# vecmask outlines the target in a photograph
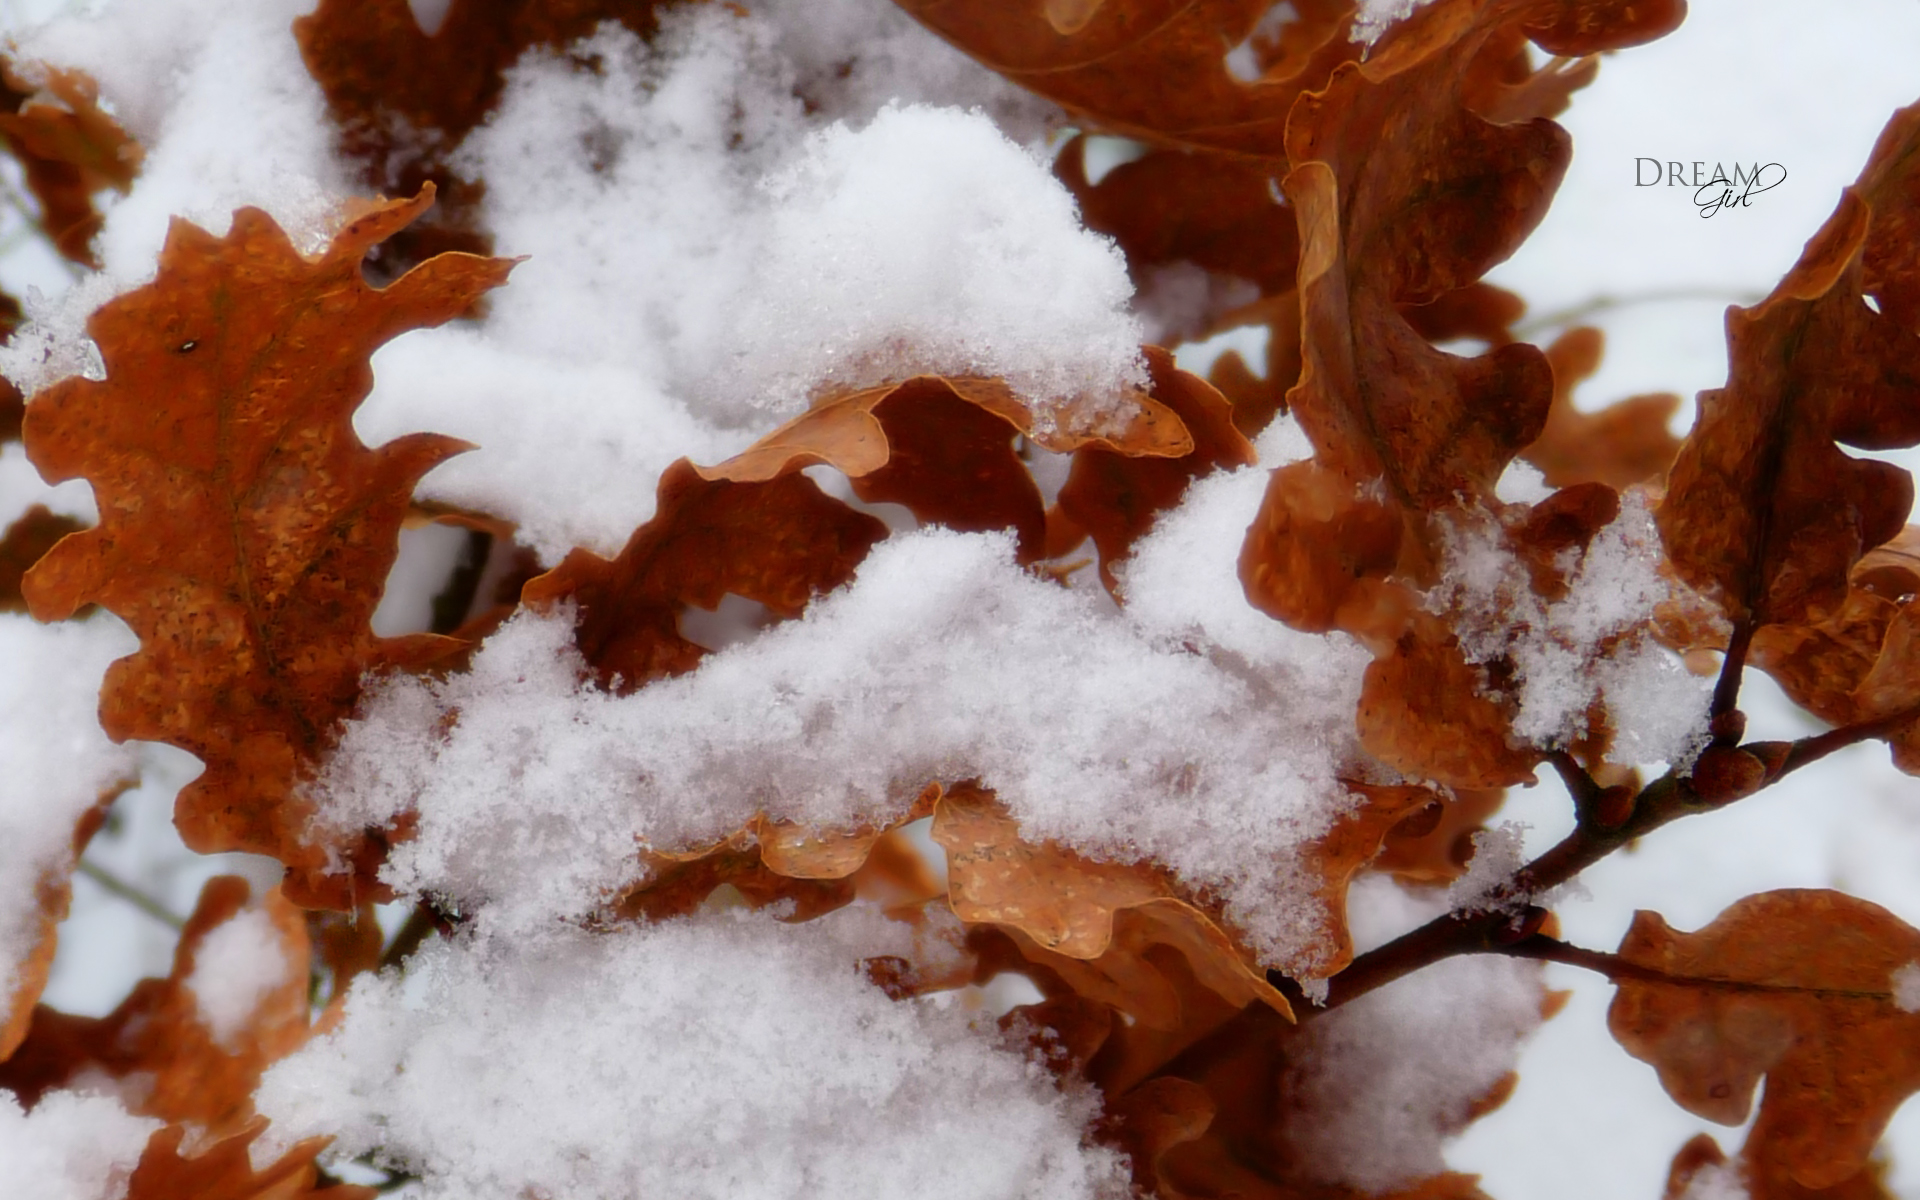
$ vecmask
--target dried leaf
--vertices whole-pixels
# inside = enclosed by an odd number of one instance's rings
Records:
[[[1176,1028],[1182,1018],[1178,994],[1149,956],[1155,948],[1168,947],[1182,955],[1197,979],[1235,1008],[1259,999],[1290,1018],[1288,1004],[1213,919],[1174,894],[1164,874],[1149,867],[1096,862],[1054,845],[1022,842],[1016,823],[989,793],[971,784],[950,787],[934,804],[932,838],[947,850],[951,905],[956,916],[966,923],[994,925],[1012,934],[1030,958],[1066,976],[1080,994],[1106,1002],[1155,1028]]]
[[[1340,66],[1325,90],[1303,98],[1289,127],[1287,149],[1294,166],[1283,185],[1300,222],[1303,371],[1287,402],[1315,446],[1319,463],[1353,482],[1381,479],[1391,500],[1421,512],[1445,506],[1459,496],[1485,496],[1518,449],[1538,437],[1552,393],[1551,372],[1538,349],[1515,343],[1467,360],[1435,350],[1399,315],[1398,306],[1423,304],[1468,284],[1515,249],[1541,217],[1569,157],[1566,134],[1548,121],[1497,127],[1469,111],[1459,97],[1471,55],[1510,12],[1500,5],[1482,6],[1479,21],[1469,5],[1441,3],[1422,10],[1408,21],[1421,31],[1386,43],[1371,61]]]
[[[1481,510],[1498,511],[1493,486],[1510,461],[1543,430],[1553,393],[1552,368],[1538,349],[1505,339],[1498,295],[1470,289],[1538,223],[1569,159],[1568,136],[1544,117],[1503,125],[1474,110],[1507,86],[1522,86],[1522,37],[1560,53],[1587,53],[1652,37],[1679,22],[1680,4],[1441,2],[1421,7],[1384,38],[1369,59],[1336,66],[1324,88],[1302,96],[1288,121],[1285,191],[1300,224],[1301,372],[1286,402],[1315,447],[1314,459],[1277,470],[1241,553],[1240,575],[1253,605],[1305,631],[1347,630],[1376,654],[1361,699],[1359,726],[1367,751],[1405,773],[1456,787],[1497,787],[1530,779],[1534,753],[1509,741],[1512,702],[1501,680],[1467,663],[1450,631],[1421,608],[1415,590],[1431,585],[1439,528]],[[1496,345],[1488,354],[1466,359],[1436,349],[1413,320],[1438,333],[1475,324]],[[1559,520],[1597,507],[1587,493],[1545,505],[1538,542],[1560,541]]]
[[[1432,807],[1437,818],[1442,798],[1434,789],[1416,786],[1390,786],[1343,781],[1356,802],[1354,808],[1336,819],[1329,831],[1303,848],[1301,857],[1311,874],[1321,880],[1316,896],[1325,911],[1323,920],[1329,945],[1310,969],[1299,974],[1304,979],[1324,979],[1344,970],[1353,958],[1353,947],[1346,917],[1347,890],[1354,876],[1372,863],[1393,831],[1409,816]]]
[[[1602,482],[1617,490],[1636,483],[1661,480],[1678,451],[1680,443],[1668,430],[1668,422],[1681,403],[1679,397],[1668,393],[1633,396],[1590,414],[1574,408],[1571,395],[1578,383],[1592,375],[1599,363],[1604,343],[1600,330],[1580,326],[1561,335],[1544,351],[1554,372],[1554,397],[1543,432],[1520,456],[1540,470],[1551,487],[1563,488],[1586,482]]]
[[[1620,956],[1639,966],[1701,982],[1669,983],[1623,978],[1609,1014],[1609,1029],[1629,1052],[1655,1066],[1668,1093],[1689,1112],[1729,1125],[1744,1121],[1762,1075],[1768,1082],[1750,1144],[1754,1170],[1764,1175],[1778,1170],[1804,1188],[1830,1188],[1858,1174],[1896,1107],[1920,1085],[1920,1017],[1894,1005],[1891,976],[1920,958],[1920,933],[1871,903],[1826,890],[1784,890],[1747,897],[1695,934],[1674,933],[1656,914],[1640,911],[1622,944]]]
[[[1485,667],[1468,663],[1455,639],[1438,619],[1424,612],[1417,615],[1390,653],[1373,661],[1366,670],[1356,722],[1363,746],[1378,760],[1404,772],[1454,787],[1483,788],[1510,786],[1531,780],[1539,753],[1510,742],[1511,715],[1499,694],[1490,688]]]
[[[1231,404],[1205,381],[1175,367],[1171,353],[1149,346],[1145,352],[1152,377],[1154,399],[1176,414],[1192,437],[1193,449],[1181,457],[1130,456],[1101,447],[1086,447],[1076,451],[1067,481],[1059,493],[1058,506],[1065,518],[1092,537],[1100,556],[1100,576],[1110,591],[1118,592],[1113,569],[1130,554],[1133,544],[1149,530],[1158,514],[1178,504],[1193,480],[1217,468],[1249,466],[1256,460],[1252,446],[1234,425]]]
[[[1773,622],[1801,623],[1844,602],[1849,571],[1862,554],[1898,534],[1912,502],[1912,481],[1899,467],[1845,455],[1835,442],[1870,448],[1913,445],[1920,437],[1920,357],[1920,251],[1911,235],[1920,177],[1920,105],[1898,111],[1882,133],[1862,174],[1774,292],[1757,307],[1728,310],[1730,372],[1727,387],[1702,393],[1695,426],[1675,462],[1658,519],[1671,559],[1687,582],[1716,594],[1729,616],[1757,628]]]
[[[1246,41],[1275,0],[1107,0],[1093,9],[1077,3],[1074,21],[1058,20],[1058,0],[993,0],[959,5],[946,0],[897,0],[901,7],[973,58],[1099,128],[1164,143],[1254,154],[1277,154],[1289,109],[1300,92],[1320,85],[1333,65],[1359,54],[1346,36],[1351,0],[1295,0],[1295,14],[1278,44],[1268,44],[1261,79],[1245,83],[1228,71],[1225,50]]]
[[[209,935],[248,905],[250,889],[243,877],[221,876],[209,881],[183,931],[168,978],[143,980],[106,1018],[80,1017],[36,1007],[27,1037],[10,1059],[0,1065],[0,1083],[30,1105],[51,1088],[64,1086],[83,1073],[98,1072],[119,1080],[137,1076],[146,1084],[133,1111],[172,1123],[192,1123],[218,1139],[240,1131],[253,1118],[252,1095],[265,1068],[304,1043],[308,1035],[309,944],[303,914],[274,889],[260,900],[285,957],[285,972],[260,992],[244,1023],[222,1039],[210,1026],[192,985],[200,950]]]
[[[85,528],[81,523],[63,515],[55,514],[38,504],[31,507],[0,536],[0,612],[26,612],[27,605],[21,590],[22,579],[28,570],[36,563],[62,538]]]
[[[188,1130],[176,1123],[152,1135],[129,1182],[126,1200],[374,1200],[378,1193],[374,1188],[350,1185],[318,1186],[314,1160],[330,1139],[316,1138],[300,1142],[262,1172],[253,1169],[249,1148],[268,1124],[261,1118],[230,1137],[188,1155],[181,1151]]]
[[[1259,511],[1250,528],[1239,559],[1239,571],[1249,602],[1265,613],[1308,633],[1347,629],[1381,653],[1396,640],[1418,601],[1411,590],[1384,577],[1402,571],[1404,555],[1418,545],[1407,533],[1405,513],[1389,503],[1356,490],[1348,479],[1310,459],[1273,470]]]
[[[1390,873],[1403,882],[1428,885],[1451,882],[1464,874],[1474,849],[1472,838],[1503,805],[1506,793],[1501,789],[1457,789],[1454,799],[1427,810],[1417,810],[1388,832],[1382,851],[1372,864],[1373,869]]]
[[[363,863],[364,878],[326,875],[327,853],[305,841],[308,807],[291,789],[330,746],[368,671],[423,664],[454,644],[436,636],[377,639],[368,624],[397,551],[397,531],[415,480],[463,444],[419,433],[368,451],[352,430],[352,413],[371,388],[370,354],[401,331],[448,321],[505,278],[511,262],[458,256],[438,258],[383,290],[368,288],[358,271],[365,253],[432,203],[429,190],[412,201],[379,203],[343,229],[320,259],[304,259],[264,212],[239,210],[225,239],[175,220],[154,282],[105,304],[87,323],[107,367],[105,381],[70,378],[39,396],[25,422],[29,455],[49,481],[88,478],[101,508],[101,525],[60,542],[25,578],[28,603],[39,620],[58,619],[93,601],[121,616],[141,638],[141,651],[112,665],[102,691],[101,722],[112,737],[166,741],[199,755],[207,771],[181,791],[175,815],[184,840],[201,851],[240,849],[277,856],[290,868],[289,891],[316,906],[351,908],[356,885],[372,889],[375,862]]]
[[[83,72],[0,59],[0,125],[0,132],[21,164],[27,184],[41,207],[41,225],[62,255],[87,267],[99,266],[89,246],[103,221],[91,198],[100,190],[128,191],[142,161],[142,148],[99,106],[97,83]]]
[[[1066,430],[1037,424],[1032,410],[1001,379],[980,377],[919,376],[902,382],[830,394],[816,400],[810,410],[761,438],[749,449],[717,466],[698,469],[703,479],[760,482],[819,463],[832,466],[856,481],[887,466],[891,457],[890,428],[881,415],[882,406],[899,396],[903,404],[885,409],[888,416],[911,413],[915,401],[931,397],[958,399],[1001,419],[1008,427],[1008,444],[1016,431],[1051,451],[1066,453],[1091,445],[1124,454],[1176,457],[1192,452],[1193,440],[1175,414],[1151,397],[1136,392],[1127,398],[1129,409],[1119,429],[1098,432]]]
[[[669,467],[660,480],[655,516],[636,530],[619,556],[610,561],[576,549],[554,570],[527,582],[522,602],[543,607],[568,599],[579,605],[575,642],[604,685],[628,693],[657,678],[693,669],[705,651],[679,634],[678,617],[691,604],[713,610],[729,592],[763,604],[782,618],[799,615],[813,595],[841,586],[886,530],[885,524],[822,493],[811,480],[795,472],[749,483],[706,479],[684,459]]]
[[[1286,411],[1286,395],[1297,382],[1301,368],[1300,341],[1301,324],[1298,293],[1290,290],[1242,309],[1234,323],[1222,322],[1224,328],[1247,324],[1262,325],[1267,329],[1264,371],[1256,376],[1237,351],[1229,350],[1217,359],[1208,379],[1232,404],[1234,424],[1249,440],[1260,435],[1277,415]]]
[[[1085,165],[1086,135],[1077,136],[1056,159],[1055,170],[1076,199],[1087,228],[1115,238],[1137,277],[1147,267],[1184,261],[1249,280],[1268,295],[1292,288],[1297,256],[1295,221],[1291,212],[1279,202],[1278,171],[1274,163],[1207,151],[1156,150],[1109,170],[1096,185],[1088,182]]]

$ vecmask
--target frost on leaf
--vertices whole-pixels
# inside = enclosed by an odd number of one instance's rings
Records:
[[[1158,514],[1177,505],[1194,479],[1214,469],[1253,465],[1253,446],[1234,424],[1232,405],[1205,381],[1174,366],[1172,355],[1156,347],[1147,347],[1146,354],[1155,399],[1173,411],[1191,434],[1192,450],[1176,457],[1128,454],[1102,446],[1087,446],[1075,451],[1072,467],[1048,523],[1050,550],[1068,551],[1081,535],[1090,536],[1099,553],[1101,578],[1111,590],[1118,590],[1114,567],[1129,555],[1135,542],[1145,535]]]
[[[0,67],[0,130],[24,172],[26,184],[39,204],[41,223],[57,249],[69,259],[87,266],[98,266],[89,245],[104,220],[92,202],[94,193],[109,189],[127,192],[142,161],[142,148],[99,106],[97,84],[83,72],[7,60]]]
[[[593,33],[602,21],[617,21],[643,37],[655,29],[654,0],[564,0],[558,3],[528,3],[524,0],[452,0],[434,32],[423,31],[408,0],[324,0],[311,13],[295,20],[293,30],[309,72],[320,85],[339,130],[342,151],[363,164],[366,185],[379,191],[409,193],[430,182],[444,191],[443,210],[400,235],[384,249],[386,258],[405,267],[447,250],[487,252],[490,240],[476,229],[473,212],[482,187],[449,172],[442,158],[492,111],[504,88],[504,72],[531,46],[559,48]]]
[[[106,1077],[141,1087],[132,1111],[173,1123],[191,1123],[220,1138],[240,1130],[253,1116],[252,1095],[265,1068],[304,1043],[308,1035],[309,944],[302,914],[275,890],[251,905],[246,880],[224,875],[209,881],[182,933],[169,977],[143,980],[106,1018],[88,1018],[36,1007],[26,1039],[0,1069],[0,1084],[31,1105],[50,1089],[70,1086],[83,1076]]]
[[[1351,631],[1374,652],[1359,722],[1368,751],[1408,774],[1462,787],[1495,787],[1529,778],[1535,754],[1510,736],[1516,704],[1494,669],[1467,654],[1449,624],[1417,610],[1441,563],[1443,530],[1474,509],[1499,510],[1493,488],[1507,465],[1544,430],[1554,391],[1553,370],[1539,349],[1499,338],[1489,354],[1467,359],[1436,349],[1422,329],[1497,314],[1492,295],[1471,292],[1481,274],[1513,252],[1542,216],[1569,158],[1567,134],[1535,111],[1553,106],[1502,101],[1520,35],[1558,53],[1587,53],[1646,40],[1679,22],[1678,5],[1461,3],[1432,3],[1395,28],[1368,60],[1338,65],[1324,89],[1302,97],[1287,125],[1285,192],[1299,223],[1300,372],[1286,403],[1314,445],[1314,459],[1277,470],[1241,556],[1241,576],[1254,605],[1299,629]],[[1502,513],[1503,523],[1524,531],[1524,513]]]
[[[1629,963],[1679,980],[1623,975],[1609,1015],[1610,1030],[1629,1052],[1655,1066],[1668,1093],[1687,1111],[1728,1125],[1744,1121],[1761,1077],[1767,1081],[1759,1116],[1743,1153],[1750,1174],[1821,1190],[1857,1177],[1896,1107],[1920,1085],[1920,1018],[1896,1005],[1891,978],[1920,954],[1920,933],[1874,904],[1827,890],[1781,890],[1742,899],[1697,933],[1675,933],[1655,913],[1639,912],[1619,951]]]
[[[184,840],[202,851],[240,849],[277,856],[290,867],[289,892],[317,905],[352,908],[353,875],[321,880],[331,850],[358,859],[371,847],[314,847],[303,840],[309,807],[293,791],[331,745],[368,672],[428,662],[456,644],[432,635],[379,639],[368,624],[397,551],[397,533],[417,478],[463,446],[447,438],[418,433],[369,451],[352,431],[353,411],[371,389],[370,354],[400,332],[449,320],[506,277],[509,261],[442,256],[378,291],[359,276],[365,253],[431,204],[430,189],[413,200],[375,204],[341,231],[322,258],[304,259],[264,212],[243,208],[223,239],[176,220],[152,283],[106,304],[87,323],[106,364],[104,381],[72,378],[42,393],[25,422],[29,456],[50,481],[87,478],[100,504],[100,525],[61,541],[25,578],[27,601],[39,620],[59,619],[92,602],[121,616],[141,638],[141,650],[111,667],[101,697],[101,723],[112,737],[166,741],[199,755],[207,771],[181,791],[175,815]]]

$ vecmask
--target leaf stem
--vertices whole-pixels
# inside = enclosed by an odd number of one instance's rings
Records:
[[[1907,723],[1920,719],[1920,705],[1872,720],[1840,727],[1800,739],[1792,743],[1785,759],[1774,779],[1819,760],[1837,751],[1860,742],[1880,737]]]
[[[1678,975],[1636,963],[1616,954],[1579,947],[1542,934],[1536,934],[1512,943],[1490,947],[1495,952],[1506,956],[1553,962],[1580,967],[1601,974],[1614,983],[1629,981],[1737,992],[1811,995],[1826,998],[1892,999],[1890,991],[1809,987],[1787,984],[1773,984],[1708,976]]]

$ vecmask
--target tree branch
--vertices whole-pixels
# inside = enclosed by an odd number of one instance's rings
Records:
[[[1296,1014],[1303,1023],[1433,963],[1467,953],[1503,953],[1535,936],[1546,911],[1532,905],[1533,898],[1551,891],[1615,850],[1678,818],[1723,807],[1730,800],[1705,800],[1671,772],[1650,783],[1630,800],[1623,820],[1613,825],[1590,819],[1588,808],[1573,832],[1521,869],[1495,894],[1491,911],[1451,912],[1358,957],[1343,971],[1329,979],[1325,1005],[1308,1004],[1298,984],[1274,971],[1268,979],[1291,1000],[1300,1000]]]

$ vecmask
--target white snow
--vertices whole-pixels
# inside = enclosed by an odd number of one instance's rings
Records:
[[[1541,1023],[1542,987],[1537,963],[1475,955],[1441,962],[1315,1019],[1303,1032],[1284,1086],[1296,1118],[1287,1135],[1303,1156],[1328,1178],[1373,1193],[1388,1192],[1445,1169],[1440,1147],[1463,1124],[1467,1110],[1517,1065],[1521,1042]],[[1349,891],[1349,914],[1357,947],[1369,947],[1444,910],[1430,893],[1410,893],[1383,876],[1362,876]]]
[[[236,1050],[239,1037],[266,996],[285,981],[295,967],[269,913],[257,904],[244,908],[206,934],[196,949],[194,968],[185,985],[194,996],[199,1017],[218,1043]]]
[[[17,973],[38,940],[41,922],[37,893],[43,882],[71,871],[75,825],[106,789],[135,775],[136,761],[131,749],[114,746],[100,729],[96,713],[98,688],[109,661],[134,650],[135,640],[120,622],[109,616],[43,626],[20,614],[0,613],[0,734],[0,1013],[10,1010],[20,981]]]
[[[1309,954],[1320,929],[1288,851],[1322,831],[1344,795],[1335,780],[1358,679],[1357,648],[1298,636],[1248,614],[1237,586],[1186,591],[1231,570],[1232,550],[1259,499],[1262,481],[1251,471],[1203,491],[1129,572],[1129,586],[1155,598],[1136,621],[1117,615],[1098,597],[1043,582],[1014,567],[1010,537],[925,530],[882,543],[846,589],[817,601],[804,617],[708,657],[696,671],[619,698],[581,684],[568,613],[520,615],[482,646],[469,672],[438,682],[408,679],[389,683],[348,730],[319,788],[323,822],[348,828],[385,822],[410,803],[419,811],[418,835],[396,847],[385,877],[408,893],[432,891],[507,927],[540,927],[557,915],[585,915],[636,872],[635,843],[671,850],[700,846],[740,828],[758,811],[827,828],[896,817],[928,781],[980,777],[1001,795],[1030,837],[1062,839],[1093,855],[1131,860],[1150,855],[1224,896],[1229,914],[1275,962]]]
[[[1893,992],[1894,1002],[1904,1012],[1920,1012],[1920,962],[1906,964],[1894,972],[1890,982]]]
[[[234,209],[249,204],[269,211],[304,250],[317,250],[331,231],[335,203],[350,193],[349,178],[335,154],[322,94],[303,66],[290,31],[292,19],[311,7],[311,0],[205,3],[194,0],[124,0],[96,18],[67,17],[23,39],[22,51],[52,63],[89,70],[100,82],[102,99],[145,147],[146,157],[131,194],[115,199],[105,193],[106,223],[95,243],[104,269],[55,297],[25,296],[30,324],[0,350],[0,369],[28,395],[74,372],[97,376],[97,355],[85,333],[85,319],[101,303],[150,280],[171,219],[179,216],[224,235]]]
[[[471,1195],[577,1195],[623,1200],[669,1195],[694,1200],[789,1200],[794,1197],[1064,1200],[1129,1194],[1118,1155],[1084,1144],[1094,1097],[1059,1090],[1049,1072],[969,1023],[957,1006],[892,1001],[860,976],[861,926],[837,915],[796,927],[736,911],[595,935],[571,931],[510,943],[496,939],[433,943],[414,959],[405,979],[391,974],[357,983],[342,1028],[271,1069],[258,1092],[260,1110],[275,1119],[255,1157],[265,1162],[301,1136],[338,1134],[330,1153],[347,1159],[368,1151],[419,1175],[422,1200]]]
[[[44,1094],[31,1112],[24,1112],[12,1093],[0,1088],[0,1177],[14,1195],[30,1195],[36,1200],[120,1200],[127,1195],[128,1181],[149,1137],[162,1126],[159,1121],[130,1114],[112,1097],[56,1090]]]
[[[1536,594],[1526,570],[1509,549],[1501,528],[1492,521],[1453,527],[1447,536],[1443,581],[1429,593],[1428,603],[1435,611],[1456,613],[1461,646],[1470,662],[1509,658],[1520,690],[1514,733],[1523,742],[1559,748],[1587,732],[1588,712],[1596,698],[1603,700],[1616,736],[1615,762],[1684,762],[1702,746],[1711,681],[1692,675],[1650,635],[1653,608],[1670,596],[1669,584],[1657,573],[1662,550],[1645,496],[1632,490],[1622,495],[1619,516],[1595,534],[1584,551],[1571,546],[1556,565],[1567,573],[1568,594],[1551,602]],[[1527,475],[1508,471],[1525,491]]]
[[[1005,82],[965,61],[889,6],[838,3],[815,29],[811,5],[775,4],[763,20],[717,4],[668,11],[651,46],[612,26],[565,54],[531,52],[513,72],[498,112],[459,149],[461,168],[488,181],[483,217],[500,253],[531,256],[495,295],[483,330],[447,329],[404,337],[375,358],[377,388],[357,420],[370,441],[428,427],[480,445],[429,475],[422,493],[518,521],[521,539],[552,563],[574,544],[612,554],[653,510],[653,481],[677,457],[716,463],[800,409],[814,392],[925,373],[1002,374],[1034,402],[1043,421],[1095,424],[1142,375],[1125,265],[1113,244],[1082,229],[1070,197],[1037,153],[1012,142],[983,112],[931,107],[923,100],[981,100],[1009,112]],[[839,79],[823,58],[825,29],[855,30],[866,21],[882,35]],[[921,59],[933,64],[922,87],[904,86]],[[833,102],[808,113],[795,87]]]
[[[1350,30],[1351,41],[1372,46],[1391,26],[1408,17],[1417,9],[1432,0],[1362,0]]]

